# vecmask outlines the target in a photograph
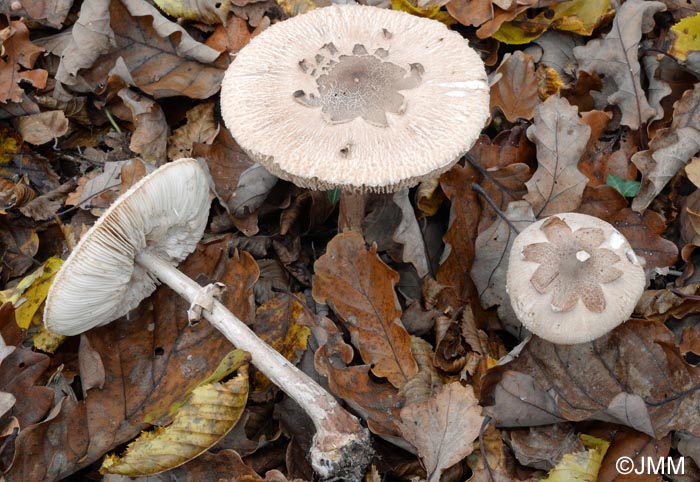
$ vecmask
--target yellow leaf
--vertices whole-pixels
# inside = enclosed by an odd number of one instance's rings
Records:
[[[428,18],[439,21],[449,26],[458,22],[445,11],[441,10],[441,6],[431,6],[425,9],[422,9],[418,7],[409,0],[391,0],[391,6],[393,10],[398,10],[406,12],[416,16]]]
[[[588,450],[565,454],[557,465],[548,473],[548,477],[540,482],[569,482],[573,481],[582,482],[596,482],[602,461],[609,446],[609,442],[584,434],[580,434],[580,439],[583,444]]]
[[[513,20],[503,24],[493,37],[501,42],[509,44],[523,44],[528,43],[537,38],[548,30],[555,30],[566,31],[582,35],[591,35],[596,28],[614,13],[609,0],[570,0],[553,6],[532,18],[528,18],[528,12],[523,12]]]
[[[277,0],[278,5],[282,8],[287,15],[291,16],[295,16],[301,14],[306,13],[316,8],[316,3],[312,0]]]
[[[256,328],[262,328],[256,331],[261,339],[269,344],[277,351],[293,363],[298,362],[301,356],[306,349],[310,331],[308,327],[300,325],[297,322],[304,308],[293,297],[283,296],[277,296],[263,303],[256,311]],[[254,377],[254,385],[257,392],[270,385],[270,381],[257,370]]]
[[[33,335],[33,344],[36,349],[48,353],[54,353],[58,347],[62,344],[66,337],[66,336],[56,334],[46,329],[41,325],[39,331]]]
[[[216,24],[223,23],[227,16],[231,6],[230,0],[154,0],[154,3],[163,11],[170,16],[209,24]]]
[[[688,54],[692,51],[700,51],[700,13],[683,19],[674,25],[671,29],[673,39],[669,51],[670,54],[681,60],[686,60]]]
[[[248,394],[248,367],[249,355],[237,349],[229,360],[245,363],[238,367],[238,375],[225,383],[217,382],[201,385],[193,390],[190,397],[178,411],[172,424],[144,433],[127,447],[126,453],[121,457],[110,455],[106,457],[99,472],[132,476],[151,475],[180,466],[204,452],[226,435],[237,423],[245,407]]]
[[[23,329],[27,329],[31,324],[32,319],[45,299],[54,276],[64,262],[59,258],[51,257],[42,266],[30,274],[24,277],[14,288],[6,290],[0,292],[0,302],[12,302],[15,308],[15,316],[18,326]]]

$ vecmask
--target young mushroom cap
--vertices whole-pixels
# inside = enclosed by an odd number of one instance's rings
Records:
[[[393,192],[410,186],[448,170],[475,142],[489,115],[489,86],[483,62],[463,37],[439,22],[397,11],[358,5],[336,5],[311,11],[272,26],[253,39],[238,55],[227,71],[222,84],[221,109],[226,125],[244,150],[274,174],[300,186],[315,189],[339,188],[352,191]]]
[[[79,241],[56,276],[46,299],[44,317],[45,327],[53,332],[64,335],[75,335],[109,322],[126,314],[154,291],[157,285],[156,277],[134,261],[141,252],[150,253],[175,266],[194,250],[204,231],[209,213],[209,188],[207,176],[195,159],[181,159],[164,166],[139,181],[117,199],[104,214]]]
[[[620,232],[607,222],[592,216],[576,213],[561,213],[531,224],[516,237],[510,254],[506,286],[514,312],[525,327],[542,338],[557,344],[573,344],[587,342],[604,335],[629,318],[643,292],[646,283],[644,270],[629,243]]]

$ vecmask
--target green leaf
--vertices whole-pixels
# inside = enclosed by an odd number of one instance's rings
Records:
[[[623,196],[628,197],[634,197],[638,194],[640,187],[640,182],[627,180],[613,174],[608,174],[606,178],[606,184],[614,188],[620,192]]]
[[[334,205],[338,203],[340,199],[340,190],[337,188],[326,191],[330,202]]]

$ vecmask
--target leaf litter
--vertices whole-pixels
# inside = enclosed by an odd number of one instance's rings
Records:
[[[698,324],[700,229],[700,52],[697,2],[627,0],[623,2],[467,0],[379,2],[379,6],[437,19],[464,34],[489,65],[492,117],[469,154],[451,170],[413,190],[369,198],[360,215],[363,233],[339,232],[337,196],[300,189],[267,173],[244,153],[223,125],[217,106],[221,80],[232,55],[268,26],[322,5],[312,0],[147,2],[143,0],[5,2],[0,33],[0,217],[0,470],[6,481],[98,479],[101,462],[152,439],[157,431],[190,434],[162,440],[129,474],[165,471],[148,479],[303,481],[314,479],[306,456],[314,429],[291,402],[254,369],[220,382],[236,385],[204,403],[195,392],[231,350],[231,345],[205,322],[190,327],[185,306],[162,287],[129,316],[74,338],[55,337],[41,329],[41,306],[53,274],[84,230],[136,180],[169,160],[192,156],[202,159],[212,176],[213,206],[207,235],[182,268],[202,284],[220,281],[227,286],[221,300],[291,362],[319,381],[371,430],[377,454],[365,480],[450,481],[618,480],[616,458],[685,458],[686,474],[698,474],[700,330]],[[563,346],[528,337],[511,310],[505,285],[508,255],[517,230],[542,217],[568,211],[592,214],[615,225],[644,262],[648,285],[630,321],[591,343]],[[204,428],[199,417],[231,395],[235,411]],[[199,429],[212,432],[209,438],[194,435]]]

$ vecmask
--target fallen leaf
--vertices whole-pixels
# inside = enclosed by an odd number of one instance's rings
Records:
[[[581,433],[580,438],[586,449],[581,451],[564,454],[562,460],[549,472],[547,477],[541,481],[554,482],[568,482],[573,479],[574,480],[584,482],[596,482],[602,461],[608,449],[609,443],[603,440]]]
[[[618,10],[610,32],[603,37],[590,40],[586,45],[574,48],[574,55],[578,61],[580,70],[605,76],[604,83],[614,83],[607,100],[610,104],[617,105],[622,113],[621,123],[635,130],[657,114],[645,97],[640,78],[641,67],[638,60],[639,43],[642,33],[648,33],[654,26],[653,14],[666,9],[662,2],[631,0],[624,3]]]
[[[54,110],[17,118],[17,127],[19,132],[25,141],[35,145],[40,145],[51,141],[55,141],[68,132],[69,122],[66,118],[63,111],[58,110]]]
[[[38,57],[44,50],[33,44],[29,38],[29,31],[23,21],[12,21],[9,26],[4,28],[0,34],[2,42],[3,58],[0,58],[0,102],[4,103],[8,101],[17,102],[22,102],[24,91],[18,82],[23,81],[30,82],[36,89],[43,89],[46,85],[48,74],[46,70],[38,69],[32,70]]]
[[[0,270],[6,278],[13,278],[22,275],[33,263],[33,258],[37,253],[39,246],[39,238],[36,232],[30,228],[22,227],[12,223],[5,219],[0,219],[0,254],[1,258]]]
[[[536,15],[532,15],[528,12],[523,12],[511,21],[503,23],[493,37],[501,42],[508,44],[526,44],[536,39],[547,30],[562,30],[589,37],[597,27],[613,12],[609,0],[570,0],[555,4]]]
[[[669,454],[671,446],[671,437],[667,436],[658,440],[624,426],[616,426],[612,427],[604,427],[600,430],[592,430],[594,434],[611,442],[598,472],[597,482],[621,482],[625,480],[615,463],[622,457],[627,457],[632,460],[634,467],[641,467],[643,462],[664,460]],[[659,481],[659,475],[650,470],[646,473],[634,474],[633,478],[634,482],[655,482]]]
[[[500,216],[490,227],[480,233],[476,240],[474,261],[471,270],[471,276],[478,290],[481,305],[485,310],[498,305],[499,318],[509,331],[519,335],[523,327],[512,310],[509,297],[506,291],[506,277],[510,250],[517,234]],[[509,204],[507,209],[504,213],[506,217],[517,229],[522,230],[536,220],[529,203],[525,201],[514,201]]]
[[[128,84],[158,98],[182,95],[193,98],[208,98],[219,90],[224,71],[228,63],[227,57],[192,38],[184,28],[166,18],[153,6],[140,0],[98,0],[82,6],[80,16],[80,29],[73,29],[71,43],[65,48],[55,79],[78,91],[97,90],[109,73],[116,74]]]
[[[532,119],[535,108],[541,103],[538,95],[537,84],[535,78],[535,68],[532,56],[516,50],[513,54],[506,54],[496,73],[501,75],[500,79],[491,86],[491,96],[490,100],[492,115],[497,106],[510,122],[515,122],[520,118],[527,120]]]
[[[118,95],[130,110],[135,128],[132,134],[129,148],[134,152],[139,153],[144,160],[158,164],[166,162],[166,153],[168,126],[163,112],[159,104],[131,89],[124,88],[119,91]]]
[[[535,122],[527,131],[528,138],[537,144],[538,167],[531,179],[526,183],[529,192],[523,198],[531,204],[536,217],[547,216],[563,212],[574,212],[581,202],[583,192],[588,178],[578,170],[578,162],[584,150],[592,129],[579,119],[576,108],[569,105],[567,100],[556,97],[551,97],[535,110]]]
[[[526,429],[514,429],[506,432],[510,446],[519,463],[526,466],[548,471],[560,462],[563,456],[568,453],[584,451],[584,447],[582,443],[571,424],[557,424],[534,427],[530,427]]]
[[[343,320],[351,334],[352,340],[365,362],[372,365],[372,371],[376,376],[385,377],[396,387],[400,388],[419,371],[411,352],[410,336],[401,323],[401,312],[394,288],[400,277],[378,258],[375,245],[367,251],[362,236],[355,232],[348,232],[338,235],[328,243],[326,253],[314,263],[315,279],[313,290],[313,298],[320,303],[331,304]]]
[[[460,382],[455,382],[438,389],[435,397],[424,402],[408,405],[401,409],[401,431],[406,440],[416,447],[428,474],[429,482],[438,482],[444,471],[470,454],[473,449],[472,442],[478,437],[483,419],[481,410],[470,386],[465,387]]]
[[[36,0],[32,1],[14,2],[11,7],[12,11],[12,16],[19,16],[25,18],[30,18],[34,21],[53,28],[60,29],[68,14],[74,1],[72,0]]]
[[[279,294],[259,306],[255,313],[255,322],[250,326],[260,338],[271,346],[293,364],[298,364],[306,348],[310,332],[308,327],[299,325],[297,321],[303,308],[297,300],[284,294]],[[256,371],[254,378],[255,391],[263,391],[271,382],[263,375]]]
[[[513,361],[488,372],[482,395],[485,413],[493,417],[499,426],[529,426],[556,423],[563,421],[604,420],[626,425],[657,439],[661,438],[673,430],[685,430],[695,435],[700,434],[700,420],[697,416],[700,376],[700,369],[688,366],[674,344],[674,335],[662,324],[636,320],[630,320],[607,335],[589,343],[574,345],[556,345],[534,337]]]
[[[446,5],[448,13],[463,25],[472,26],[479,26],[493,18],[493,9],[492,0],[450,0]]]
[[[448,293],[453,299],[448,304],[452,306],[461,306],[469,301],[469,287],[470,281],[467,276],[471,269],[474,257],[474,244],[477,234],[480,211],[476,193],[471,188],[471,184],[478,181],[479,175],[475,169],[470,167],[466,168],[458,164],[449,171],[441,176],[440,182],[444,193],[451,202],[448,228],[443,237],[445,248],[440,261],[440,266],[436,275],[436,280],[442,285],[449,287]]]
[[[196,105],[186,113],[187,123],[179,128],[174,130],[172,135],[168,139],[168,159],[173,160],[185,157],[191,157],[192,150],[195,143],[204,144],[211,144],[217,136],[219,129],[218,125],[214,119],[214,102],[209,102]]]
[[[246,404],[248,393],[248,365],[251,355],[238,349],[229,356],[233,359],[233,365],[226,368],[225,376],[237,370],[238,374],[226,382],[210,381],[195,388],[178,409],[172,424],[150,432],[146,432],[128,446],[125,454],[120,457],[112,455],[105,457],[99,472],[132,476],[154,474],[180,466],[204,452],[229,432],[238,421]]]
[[[206,24],[217,24],[225,21],[229,11],[231,4],[230,0],[219,1],[215,0],[187,0],[183,1],[167,0],[155,0],[155,3],[159,8],[172,17],[205,23]]]
[[[668,53],[681,60],[686,60],[688,55],[692,51],[696,51],[700,50],[700,37],[697,32],[700,31],[700,13],[684,18],[670,28],[671,44],[669,48]]]
[[[672,126],[667,129],[662,129],[657,132],[655,138],[650,142],[648,150],[639,152],[632,156],[632,161],[642,173],[642,181],[639,193],[632,203],[632,209],[638,212],[643,212],[662,190],[673,176],[700,150],[700,85],[696,85],[694,89],[686,91],[683,96],[675,105]]]

